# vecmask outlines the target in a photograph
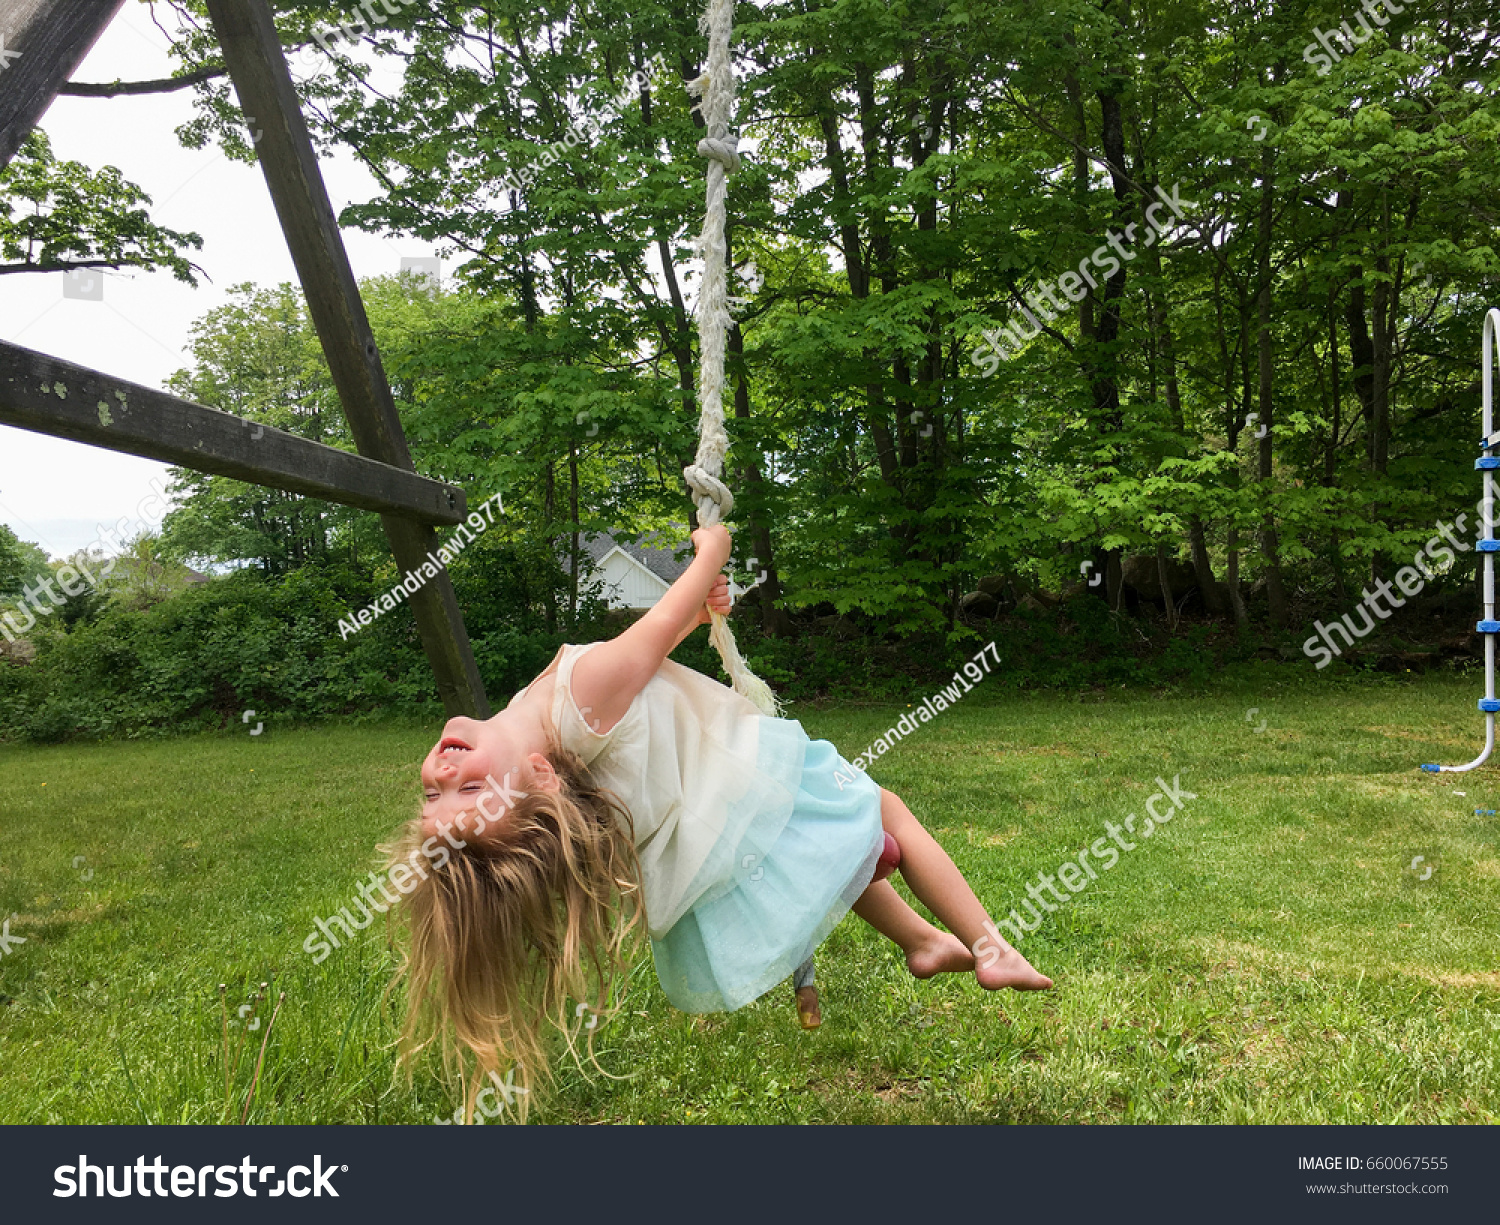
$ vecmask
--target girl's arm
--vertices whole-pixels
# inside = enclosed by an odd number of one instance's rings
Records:
[[[633,700],[681,640],[708,617],[706,606],[713,595],[716,611],[728,611],[727,585],[720,574],[730,557],[731,543],[728,531],[721,524],[692,533],[696,558],[657,603],[618,637],[593,648],[579,659],[573,671],[572,692],[579,709],[588,708],[588,722],[596,731],[607,732],[623,717]]]

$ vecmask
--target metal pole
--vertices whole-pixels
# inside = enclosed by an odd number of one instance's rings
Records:
[[[1482,332],[1482,454],[1474,466],[1482,471],[1484,496],[1481,505],[1482,538],[1476,543],[1483,560],[1483,618],[1476,627],[1485,639],[1485,695],[1477,704],[1486,717],[1486,740],[1480,755],[1467,764],[1456,766],[1422,764],[1422,771],[1462,773],[1476,768],[1488,759],[1495,747],[1495,716],[1500,707],[1495,690],[1495,644],[1500,625],[1495,615],[1494,557],[1500,546],[1494,535],[1494,472],[1500,465],[1500,458],[1492,454],[1500,442],[1494,431],[1493,408],[1493,372],[1496,339],[1500,329],[1500,309],[1490,308],[1485,317]]]

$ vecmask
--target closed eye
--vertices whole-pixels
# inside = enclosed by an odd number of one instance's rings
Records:
[[[486,784],[481,782],[473,782],[463,785],[460,789],[460,793],[475,792],[485,789]],[[439,792],[424,792],[424,796],[427,801],[436,801],[441,798]]]
[[[475,782],[463,786],[459,791],[464,792],[483,790],[485,783]]]

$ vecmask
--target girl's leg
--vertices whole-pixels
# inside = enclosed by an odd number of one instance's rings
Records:
[[[951,858],[896,795],[882,788],[882,820],[884,829],[894,837],[901,848],[900,872],[916,896],[957,936],[967,951],[973,951],[982,939],[986,941],[985,955],[975,970],[979,983],[987,989],[1009,987],[1024,990],[1050,989],[1053,981],[1033,969],[1023,956],[1004,940]],[[998,957],[989,957],[991,947],[998,951]]]
[[[929,978],[938,973],[972,971],[975,966],[974,957],[958,938],[935,927],[916,913],[887,881],[878,881],[870,885],[852,907],[855,913],[903,949],[910,972],[917,978]]]

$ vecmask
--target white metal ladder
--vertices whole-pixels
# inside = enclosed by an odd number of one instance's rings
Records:
[[[1483,558],[1483,618],[1476,626],[1485,639],[1485,696],[1478,701],[1478,708],[1486,715],[1486,737],[1483,749],[1473,761],[1457,767],[1423,763],[1421,770],[1437,773],[1446,772],[1462,773],[1478,767],[1490,757],[1495,745],[1495,718],[1500,706],[1495,690],[1496,635],[1500,633],[1500,623],[1495,617],[1494,556],[1500,549],[1500,542],[1494,538],[1494,517],[1495,471],[1500,468],[1500,457],[1491,453],[1500,445],[1500,433],[1495,432],[1493,413],[1493,371],[1497,336],[1500,332],[1500,309],[1491,308],[1485,316],[1482,333],[1482,424],[1481,455],[1474,466],[1483,473],[1484,496],[1481,505],[1482,536],[1476,546]]]

